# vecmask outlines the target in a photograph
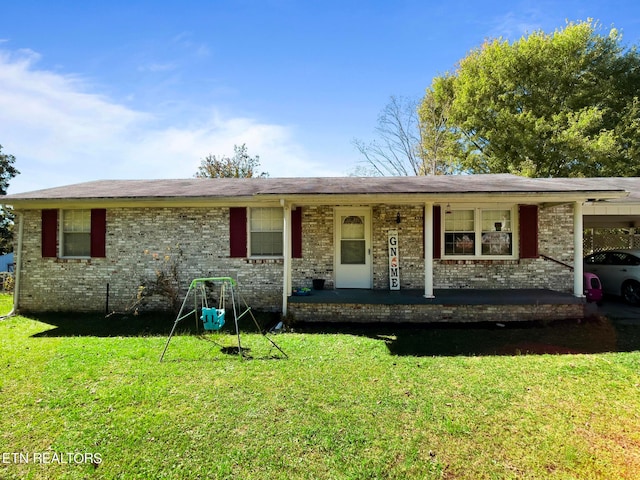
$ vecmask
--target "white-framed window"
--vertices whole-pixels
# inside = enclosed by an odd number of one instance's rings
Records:
[[[91,209],[84,209],[82,210],[61,210],[62,220],[61,238],[60,240],[62,257],[91,257]]]
[[[477,257],[513,258],[515,254],[514,247],[514,233],[513,228],[515,216],[515,207],[507,208],[502,207],[484,208],[460,207],[444,213],[443,231],[444,241],[443,240],[444,257],[462,258]]]
[[[250,256],[283,256],[283,208],[254,208],[252,207],[249,212],[250,217],[249,224],[249,234]]]
[[[465,210],[453,210],[445,214],[444,229],[444,252],[445,256],[455,255],[470,256],[475,256],[476,235],[475,234],[475,212],[472,208]]]

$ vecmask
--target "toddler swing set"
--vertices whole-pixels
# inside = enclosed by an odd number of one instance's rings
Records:
[[[237,291],[238,284],[232,277],[209,277],[207,278],[197,278],[192,280],[183,301],[160,358],[160,362],[162,362],[170,342],[175,332],[178,323],[191,315],[195,315],[196,323],[196,330],[198,332],[200,321],[205,331],[212,332],[219,331],[225,324],[228,298],[230,301],[237,340],[239,356],[244,359],[241,343],[240,330],[238,324],[239,320],[248,314],[252,319],[254,324],[260,333],[281,353],[287,358],[286,354],[266,333],[259,325],[251,309]],[[207,287],[220,285],[220,293],[217,307],[208,305]],[[191,297],[194,303],[188,302]]]

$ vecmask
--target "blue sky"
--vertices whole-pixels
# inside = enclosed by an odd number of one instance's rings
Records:
[[[535,30],[554,31],[570,21],[597,19],[605,35],[612,26],[622,32],[625,45],[640,44],[640,3],[636,1],[462,1],[396,0],[392,1],[186,0],[176,1],[96,0],[75,1],[25,0],[3,3],[0,26],[0,141],[4,153],[15,154],[20,175],[11,181],[9,194],[102,178],[191,178],[205,155],[233,154],[233,145],[246,143],[250,155],[259,155],[262,168],[273,176],[338,176],[352,174],[362,159],[352,144],[353,139],[372,140],[378,115],[392,95],[420,98],[435,76],[454,70],[456,62],[488,38],[501,37],[515,39]]]

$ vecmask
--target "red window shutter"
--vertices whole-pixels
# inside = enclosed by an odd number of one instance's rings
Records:
[[[536,258],[539,256],[538,249],[538,205],[519,205],[519,222],[520,230],[519,234],[520,238],[520,258]]]
[[[58,210],[52,209],[47,209],[41,211],[41,245],[42,257],[57,257],[57,239],[58,235],[57,231],[58,223]]]
[[[433,237],[433,258],[437,259],[441,258],[441,238],[440,234],[441,226],[441,207],[435,205],[432,207],[433,231],[432,233]],[[421,252],[424,257],[424,243],[426,227],[425,222],[426,215],[425,206],[423,209],[423,219],[422,242],[422,247]]]
[[[427,208],[423,207],[423,212],[422,221],[423,219],[422,229],[421,248],[420,253],[421,259],[425,257],[424,253],[425,253],[424,247],[425,243],[426,220],[426,209]]]
[[[106,257],[106,209],[91,209],[91,240],[90,253],[91,257]]]
[[[247,209],[244,207],[232,207],[230,210],[230,257],[241,258],[247,256]]]
[[[296,209],[291,211],[291,238],[292,258],[302,258],[302,207],[297,207]]]
[[[437,259],[441,258],[441,207],[438,205],[434,205],[433,208],[433,258]]]

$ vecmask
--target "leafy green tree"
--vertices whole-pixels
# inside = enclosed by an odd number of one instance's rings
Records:
[[[459,159],[461,155],[460,145],[455,134],[448,126],[448,120],[451,113],[452,101],[451,95],[443,95],[441,91],[437,92],[428,88],[425,96],[418,108],[420,135],[420,142],[419,146],[424,167],[424,174],[451,174],[461,171]]]
[[[0,208],[0,254],[11,252],[13,249],[13,234],[14,216],[13,211],[9,208]],[[10,180],[20,173],[14,166],[15,158],[13,155],[7,154],[2,152],[2,145],[0,145],[0,195],[6,195]]]
[[[626,49],[621,43],[621,35],[614,28],[606,35],[601,35],[599,24],[589,21],[570,24],[550,35],[540,31],[510,43],[501,39],[487,41],[460,61],[454,73],[436,77],[423,101],[423,107],[435,96],[438,101],[450,104],[447,126],[452,135],[457,138],[462,169],[477,173],[512,173],[539,177],[570,176],[640,176],[640,58],[635,46]]]
[[[12,252],[13,250],[13,242],[14,224],[15,216],[12,209],[7,207],[2,207],[0,210],[0,255]]]
[[[15,156],[8,154],[2,152],[2,145],[0,145],[0,195],[6,195],[10,180],[20,173],[14,166],[15,160]]]
[[[248,153],[246,145],[242,144],[241,146],[234,145],[234,153],[233,157],[223,156],[218,156],[210,154],[202,160],[194,177],[201,178],[239,178],[268,177],[268,173],[262,172],[258,174],[256,171],[259,166],[259,156],[250,157]]]

